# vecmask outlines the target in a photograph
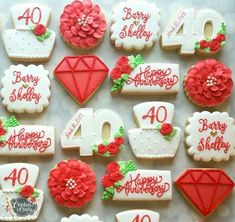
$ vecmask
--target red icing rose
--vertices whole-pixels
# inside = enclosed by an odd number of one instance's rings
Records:
[[[123,174],[122,176],[121,172],[116,172],[111,174],[110,173],[111,180],[115,181],[116,182],[117,182],[122,179],[123,179]]]
[[[104,144],[99,144],[98,147],[98,153],[103,154],[107,151],[107,146],[103,145]]]
[[[120,66],[127,65],[129,64],[129,60],[127,56],[122,56],[120,57],[119,57],[116,63],[116,65],[122,67]]]
[[[0,136],[2,136],[6,134],[6,132],[2,126],[0,128]]]
[[[114,142],[111,142],[108,146],[108,150],[110,154],[110,155],[114,155],[118,153],[120,150],[119,145]]]
[[[35,27],[33,31],[35,35],[40,36],[44,34],[45,34],[46,30],[46,27],[45,26],[41,24],[37,24],[36,26],[35,24]]]
[[[206,40],[202,40],[199,42],[200,46],[201,49],[205,49],[205,48],[209,47],[209,42],[206,41]]]
[[[115,182],[115,181],[112,180],[110,175],[108,174],[107,174],[103,176],[101,181],[102,185],[106,188],[107,187],[113,186]]]
[[[227,40],[226,39],[225,35],[223,34],[218,34],[215,39],[219,41],[220,42]]]
[[[121,145],[124,143],[124,138],[123,137],[119,137],[114,139],[116,140],[114,142],[120,146]]]
[[[220,41],[216,40],[218,39],[213,39],[213,40],[209,42],[209,46],[212,51],[217,51],[221,48],[221,44]]]
[[[114,80],[121,78],[122,73],[120,69],[121,68],[116,67],[113,69],[112,70],[110,74],[110,77]]]
[[[107,172],[111,174],[115,172],[119,172],[120,168],[119,164],[115,162],[112,162],[108,164],[106,168]]]
[[[66,6],[65,7],[63,12],[60,18],[60,31],[62,35],[64,40],[69,44],[73,46],[78,48],[85,49],[94,48],[101,41],[105,34],[107,26],[106,20],[104,14],[98,5],[94,3],[90,0],[86,0],[80,1],[76,0]]]
[[[34,192],[34,188],[32,186],[28,185],[27,185],[25,186],[24,186],[20,192],[20,195],[23,197],[28,198],[33,195]]]
[[[128,64],[124,65],[123,64],[120,68],[121,73],[124,74],[130,74],[132,71],[132,69],[130,65]]]
[[[51,170],[48,181],[48,187],[52,196],[58,204],[71,208],[79,208],[92,200],[94,196],[96,189],[96,177],[94,172],[91,167],[87,164],[79,160],[69,160],[67,161],[63,161],[58,163],[55,169]]]
[[[163,123],[161,126],[160,133],[165,136],[170,135],[172,133],[173,129],[172,125],[168,123]]]
[[[31,202],[36,202],[36,198],[34,197],[32,197],[31,200]]]
[[[214,59],[208,59],[201,61],[197,62],[188,72],[184,84],[185,90],[188,95],[192,101],[198,105],[203,106],[214,106],[222,103],[231,95],[233,86],[232,71],[222,63]]]

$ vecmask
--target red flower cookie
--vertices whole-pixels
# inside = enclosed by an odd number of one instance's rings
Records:
[[[232,71],[222,63],[214,59],[207,59],[198,62],[189,70],[185,78],[184,85],[185,92],[189,99],[194,103],[200,106],[205,106],[209,107],[218,105],[222,103],[231,95],[233,86]],[[216,47],[216,42],[213,46]]]
[[[74,47],[80,49],[86,49],[93,48],[98,45],[103,38],[105,34],[107,26],[106,20],[104,14],[98,5],[94,3],[90,0],[75,0],[70,4],[65,7],[63,12],[60,18],[60,32],[65,42]]]
[[[49,176],[48,183],[48,187],[52,196],[57,203],[66,207],[71,208],[80,208],[93,199],[96,189],[96,178],[95,173],[89,165],[79,160],[69,160],[67,161],[62,161],[57,164],[56,168],[52,169]]]

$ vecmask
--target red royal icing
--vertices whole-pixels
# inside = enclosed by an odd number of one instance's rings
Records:
[[[45,34],[46,30],[46,27],[45,26],[41,24],[37,24],[36,26],[35,24],[35,27],[33,31],[34,34],[38,36],[40,36],[44,34]]]
[[[105,17],[99,6],[95,4],[90,0],[84,0],[82,1],[76,0],[65,7],[63,12],[60,18],[60,31],[65,41],[75,47],[86,49],[87,48],[92,48],[96,46],[103,37],[106,31],[107,24],[106,23]]]
[[[150,119],[150,123],[153,124],[155,120],[159,123],[161,123],[165,122],[166,119],[168,115],[167,110],[168,109],[164,106],[159,106],[156,110],[156,107],[154,106],[152,106],[147,113],[148,114],[143,115],[142,118],[144,120],[148,118]],[[163,116],[161,120],[160,118],[161,114]]]
[[[34,188],[32,186],[28,185],[24,186],[20,192],[20,194],[22,197],[29,198],[32,194],[33,196],[34,190]]]
[[[48,186],[51,194],[54,199],[57,203],[66,207],[73,208],[80,208],[93,199],[96,189],[96,178],[95,173],[89,165],[79,160],[69,160],[67,161],[62,161],[57,164],[56,168],[51,170],[48,181]]]
[[[80,104],[84,104],[94,93],[105,79],[109,71],[107,67],[97,56],[91,55],[82,55],[80,56],[70,56],[64,58],[57,66],[54,71],[54,75],[55,75],[57,79],[63,86]]]
[[[171,134],[173,130],[173,126],[171,124],[167,123],[163,123],[161,126],[160,131],[160,133],[164,136],[170,135]]]
[[[225,65],[214,59],[207,59],[198,62],[188,71],[184,85],[186,91],[188,95],[192,100],[194,102],[198,105],[203,106],[214,106],[222,103],[231,95],[233,86],[232,71],[227,67]]]
[[[235,184],[229,176],[223,171],[219,169],[188,169],[179,176],[175,182],[175,184],[189,201],[190,201],[203,216],[207,216],[213,212],[223,201],[232,191]]]

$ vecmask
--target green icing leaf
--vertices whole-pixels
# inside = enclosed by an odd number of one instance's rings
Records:
[[[113,197],[113,196],[115,192],[115,191],[114,187],[107,187],[104,192],[103,191],[102,198],[103,200],[107,200]]]
[[[122,150],[126,148],[125,147],[122,143],[122,145],[120,145],[120,149]]]
[[[20,125],[20,124],[16,118],[14,117],[16,116],[11,116],[8,120],[7,118],[6,125],[9,127],[15,127]]]
[[[227,44],[225,43],[227,42],[223,41],[221,42],[221,46],[223,46]]]
[[[111,93],[115,92],[119,90],[121,90],[124,85],[124,84],[128,79],[129,78],[127,74],[122,74],[121,78],[114,80],[113,81],[113,85],[110,91],[111,91]]]
[[[105,146],[108,146],[109,144],[110,143],[106,140],[103,140],[102,144]]]
[[[110,151],[109,153],[108,151],[104,153],[103,156],[108,157],[110,157]]]
[[[119,132],[122,136],[123,136],[125,132],[124,127],[120,127]]]
[[[222,22],[221,27],[221,28],[219,32],[217,33],[220,34],[226,35],[227,31],[227,27],[224,22],[223,24]]]
[[[16,194],[19,194],[21,192],[22,188],[21,186],[19,189],[18,187],[15,191]]]
[[[197,41],[194,46],[195,49],[200,49],[200,45],[198,41]]]
[[[0,136],[0,143],[4,142],[6,139],[4,136]]]
[[[211,52],[210,51],[210,48],[208,47],[203,50],[207,53]]]
[[[132,160],[130,160],[126,162],[122,161],[119,161],[118,163],[120,166],[120,170],[124,177],[128,172],[129,172],[137,170],[137,169],[134,164]]]
[[[144,64],[144,62],[142,57],[139,53],[135,58],[133,55],[128,57],[129,61],[129,63],[132,69],[135,69],[138,65],[143,64]]]
[[[130,77],[126,74],[122,74],[121,77],[121,82],[126,82],[129,78]]]
[[[175,129],[174,127],[172,133],[166,136],[164,136],[164,140],[165,139],[169,141],[171,141],[175,135],[177,131],[176,127]]]
[[[96,153],[98,153],[98,146],[97,145],[93,145],[92,148],[92,150]]]
[[[45,41],[44,40],[44,36],[42,34],[41,36],[37,36],[37,40],[39,40],[41,42]]]
[[[35,198],[39,197],[40,193],[39,192],[35,190],[33,196]]]
[[[121,186],[121,181],[117,181],[119,182],[115,182],[114,187],[117,188]]]

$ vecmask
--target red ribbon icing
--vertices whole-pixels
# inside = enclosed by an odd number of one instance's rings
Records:
[[[70,160],[66,161],[61,161],[55,169],[51,170],[48,181],[48,186],[51,194],[57,203],[66,207],[73,208],[79,208],[92,200],[94,196],[96,189],[96,177],[94,172],[91,167],[87,164],[81,161],[77,160]]]
[[[65,7],[63,12],[60,18],[60,31],[65,41],[75,47],[86,49],[95,47],[103,37],[106,31],[107,25],[104,14],[103,13],[98,5],[91,2],[91,0],[86,0],[80,1],[76,0]]]
[[[198,62],[189,70],[185,80],[184,86],[187,93],[194,103],[201,106],[214,106],[222,103],[231,95],[233,86],[232,71],[222,63],[214,59],[206,59]]]

